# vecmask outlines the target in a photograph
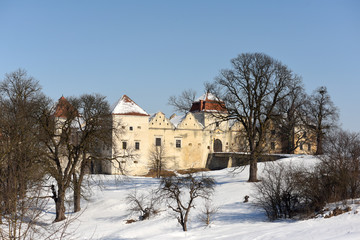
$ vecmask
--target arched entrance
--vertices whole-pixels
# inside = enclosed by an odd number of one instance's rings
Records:
[[[214,152],[222,152],[222,144],[221,140],[217,139],[215,139],[214,142],[214,147],[213,145]]]

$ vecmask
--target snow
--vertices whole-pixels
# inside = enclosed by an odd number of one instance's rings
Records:
[[[196,101],[200,101],[200,100],[204,101],[209,100],[216,101],[220,100],[213,94],[211,93],[206,93],[204,94],[197,99]]]
[[[170,119],[170,122],[176,127],[181,123],[186,116],[187,115],[179,115],[181,116],[176,116]]]
[[[136,114],[149,115],[148,113],[139,106],[132,100],[127,96],[125,95],[124,94],[112,108],[112,114]]]
[[[280,240],[314,239],[318,240],[325,239],[360,239],[360,213],[356,214],[360,209],[357,205],[352,206],[352,211],[335,217],[327,218],[321,217],[303,221],[289,220],[280,220],[273,222],[268,221],[262,209],[254,206],[254,183],[248,183],[248,167],[240,173],[233,174],[230,168],[206,173],[215,178],[216,182],[215,194],[212,198],[213,204],[219,208],[213,222],[209,227],[205,227],[196,216],[200,213],[201,206],[200,201],[196,202],[198,207],[192,209],[188,232],[183,232],[177,221],[166,206],[162,206],[160,214],[148,220],[125,224],[127,219],[136,219],[136,215],[131,215],[127,210],[126,195],[135,189],[139,192],[147,191],[158,187],[158,180],[144,177],[127,177],[121,181],[114,181],[119,176],[101,175],[92,176],[102,180],[105,187],[93,186],[93,192],[88,201],[82,201],[83,212],[78,216],[74,226],[70,226],[75,232],[77,239],[151,239],[158,240],[179,239],[225,239],[232,240],[236,239],[263,240],[275,239]],[[299,164],[311,168],[317,160],[311,156],[295,156],[278,161],[291,164]],[[55,209],[51,200],[46,214],[46,218],[54,218]],[[265,166],[269,163],[259,163],[259,169],[258,173],[260,177]],[[248,203],[243,203],[245,194],[250,196]]]

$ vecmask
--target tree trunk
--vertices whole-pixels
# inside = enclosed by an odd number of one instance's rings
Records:
[[[251,153],[250,160],[250,165],[249,178],[248,182],[256,182],[258,181],[257,176],[257,160],[258,162],[257,156],[253,153]]]
[[[323,138],[321,132],[319,135],[318,133],[317,140],[317,149],[315,155],[322,155],[323,153],[323,145],[322,147],[323,143]]]
[[[76,180],[78,179],[74,179],[74,191],[73,193],[74,197],[73,195],[74,207],[74,212],[79,212],[81,209],[80,201],[81,199],[81,184],[77,181]]]
[[[58,185],[57,197],[55,191],[55,196],[53,196],[54,202],[55,200],[56,208],[56,217],[54,221],[55,222],[57,222],[62,221],[66,219],[65,214],[65,191],[63,187],[64,186]],[[53,192],[54,194],[54,191]]]

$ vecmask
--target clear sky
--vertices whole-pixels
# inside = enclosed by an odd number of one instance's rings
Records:
[[[256,1],[205,0],[189,1],[155,1],[151,0],[105,1],[80,0],[74,1],[14,1],[0,0],[0,77],[19,68],[27,70],[29,74],[39,80],[45,94],[56,100],[62,96],[77,96],[84,93],[99,93],[105,95],[111,104],[125,93],[149,113],[163,111],[168,117],[172,112],[172,108],[167,103],[169,96],[180,94],[183,90],[191,88],[202,94],[204,82],[213,80],[221,69],[230,67],[230,60],[243,52],[263,52],[287,65],[296,73],[302,76],[306,89],[310,93],[316,88],[323,85],[327,87],[334,102],[340,110],[340,119],[345,129],[360,132],[360,1],[340,0]]]

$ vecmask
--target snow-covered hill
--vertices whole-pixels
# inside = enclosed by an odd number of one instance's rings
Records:
[[[253,205],[254,197],[254,183],[248,183],[248,169],[234,175],[227,169],[206,173],[215,178],[217,183],[212,203],[219,208],[214,220],[210,227],[206,227],[197,217],[201,209],[200,205],[192,211],[188,232],[183,232],[176,219],[171,215],[169,210],[164,205],[160,214],[148,220],[125,224],[126,220],[136,218],[128,213],[128,206],[125,199],[128,193],[136,188],[139,192],[158,187],[158,179],[139,177],[129,177],[125,180],[118,182],[114,182],[115,176],[101,176],[106,188],[93,187],[93,192],[89,201],[83,201],[83,210],[74,223],[69,227],[75,231],[75,239],[154,239],[158,240],[181,239],[247,239],[251,240],[258,239],[294,240],[299,239],[360,239],[360,215],[355,212],[359,210],[356,205],[352,205],[352,211],[333,218],[319,218],[301,221],[289,220],[284,220],[269,222],[262,210]],[[317,160],[310,156],[295,156],[295,157],[279,160],[285,162],[301,164],[311,166]],[[53,218],[54,210],[53,202],[49,202],[49,208],[46,214],[45,218]],[[267,163],[259,163],[259,176],[261,176],[262,170]],[[243,203],[245,194],[250,196],[249,203]],[[69,218],[73,215],[69,213]]]

